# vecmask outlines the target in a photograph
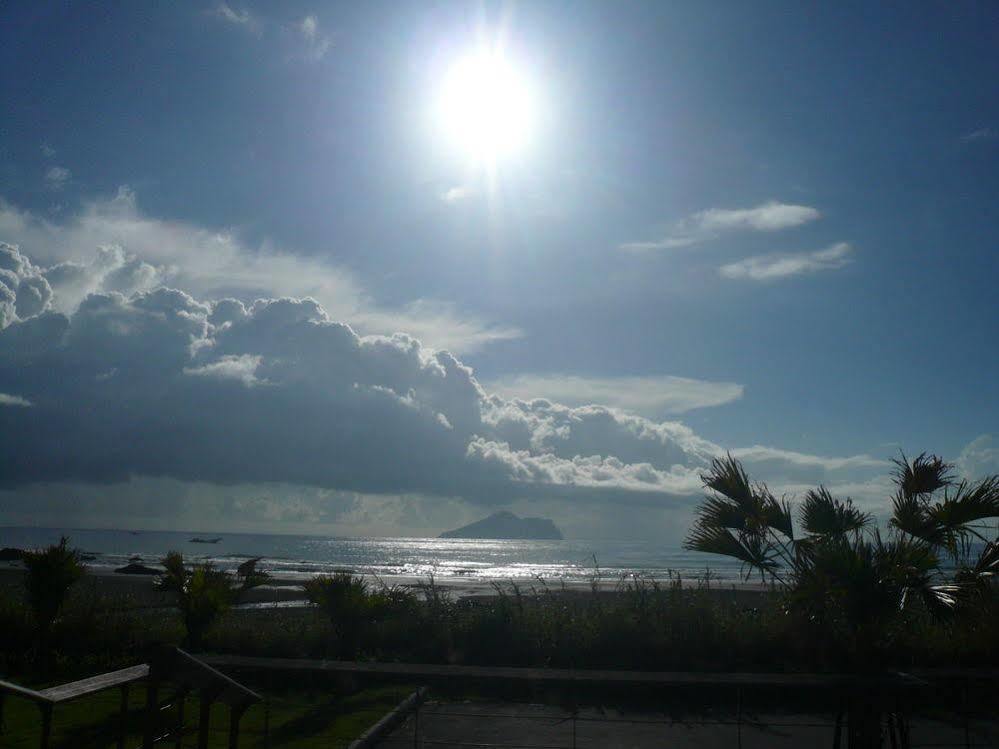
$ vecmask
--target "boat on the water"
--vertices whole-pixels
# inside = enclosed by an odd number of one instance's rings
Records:
[[[222,539],[221,537],[207,538],[195,537],[188,540],[192,543],[205,543],[212,544],[219,543]]]

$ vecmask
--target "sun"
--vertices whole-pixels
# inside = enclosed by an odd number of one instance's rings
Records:
[[[457,61],[445,74],[439,90],[437,114],[446,138],[473,160],[493,164],[502,158],[514,154],[526,145],[532,133],[535,117],[534,97],[528,81],[501,53],[493,50],[479,50]]]

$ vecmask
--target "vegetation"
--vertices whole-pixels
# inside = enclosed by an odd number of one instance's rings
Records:
[[[0,584],[0,673],[28,685],[66,681],[134,663],[155,644],[181,644],[204,651],[280,657],[347,658],[469,664],[660,670],[777,671],[841,671],[845,668],[999,666],[999,600],[995,586],[999,549],[986,524],[999,515],[999,478],[970,483],[954,480],[947,464],[931,456],[898,460],[888,526],[879,532],[868,514],[820,487],[806,494],[797,508],[751,480],[736,460],[717,460],[703,478],[709,490],[688,539],[688,547],[735,557],[768,585],[763,590],[734,590],[718,586],[712,578],[653,580],[638,576],[623,578],[614,592],[568,590],[539,580],[531,585],[498,584],[489,598],[454,600],[431,578],[413,590],[375,584],[344,571],[316,578],[305,586],[312,607],[259,610],[233,608],[241,595],[267,579],[248,563],[233,576],[206,564],[186,568],[179,553],[168,554],[159,593],[136,586],[127,596],[96,585],[76,584],[78,560],[65,542],[39,554],[27,578],[55,579],[53,599],[40,597],[45,585]],[[47,657],[39,657],[35,631],[41,621],[48,621]]]
[[[415,595],[405,589],[385,587],[373,590],[365,580],[347,571],[337,571],[330,575],[320,575],[306,582],[305,589],[309,601],[323,612],[329,620],[333,630],[335,654],[340,658],[352,659],[357,656],[365,629],[375,627],[387,620],[394,619],[415,618],[417,603]]]
[[[46,642],[52,626],[62,610],[68,591],[86,573],[78,551],[69,547],[67,537],[62,537],[59,544],[50,546],[45,549],[25,552],[22,559],[26,568],[25,583],[28,604],[32,612],[37,628],[39,639],[42,643]]]
[[[183,557],[179,552],[170,551],[162,561],[166,573],[157,581],[157,589],[177,594],[177,606],[181,612],[186,634],[183,645],[199,650],[205,633],[232,604],[249,589],[266,582],[267,574],[256,570],[256,560],[250,560],[242,565],[235,576],[215,567],[210,563],[199,564],[190,569],[185,567]]]
[[[999,477],[991,476],[976,483],[956,482],[948,464],[938,457],[923,454],[910,461],[903,456],[895,462],[895,489],[887,537],[883,537],[869,514],[859,511],[849,499],[840,502],[823,487],[807,492],[798,514],[804,534],[796,537],[791,502],[776,499],[764,483],[752,484],[740,463],[731,457],[714,460],[703,481],[714,493],[705,499],[685,545],[688,549],[726,555],[740,560],[749,575],[755,570],[783,593],[784,607],[798,621],[797,631],[808,633],[816,644],[856,671],[878,670],[897,659],[900,639],[909,635],[923,613],[941,622],[956,617],[976,621],[995,613],[994,575],[999,565],[999,540],[985,538],[983,521],[999,517]],[[881,717],[876,702],[860,691],[850,696],[848,732],[850,747],[881,747]],[[954,572],[944,569],[943,559],[950,559]],[[985,544],[976,555],[975,544]]]
[[[803,535],[796,535],[792,503],[776,499],[764,483],[753,484],[739,462],[731,457],[716,459],[702,479],[713,493],[705,499],[685,545],[688,549],[731,556],[741,561],[748,575],[755,571],[785,594],[785,607],[818,642],[856,669],[878,668],[893,660],[900,626],[918,623],[918,612],[942,619],[957,615],[978,616],[994,594],[992,579],[999,564],[997,541],[985,538],[983,521],[999,517],[999,477],[993,476],[974,483],[954,481],[950,466],[939,458],[923,454],[912,460],[898,458],[894,476],[896,487],[887,537],[874,527],[872,516],[857,509],[850,500],[837,500],[823,487],[807,492],[798,514]],[[948,576],[942,560],[949,559],[956,573]],[[976,541],[985,545],[975,554]]]

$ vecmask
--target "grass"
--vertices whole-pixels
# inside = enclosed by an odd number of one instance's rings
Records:
[[[304,749],[346,746],[416,688],[408,685],[372,686],[349,694],[316,682],[308,689],[267,688],[270,746]],[[112,690],[58,706],[55,711],[53,726],[53,748],[68,748],[114,745],[119,728],[119,692]],[[4,710],[4,732],[0,736],[0,744],[11,749],[37,749],[41,726],[39,711],[33,703],[17,698],[7,698]],[[247,747],[263,746],[265,711],[264,705],[255,705],[247,711],[240,723],[240,745]],[[146,696],[142,687],[130,690],[126,747],[140,746]],[[211,713],[209,747],[228,747],[228,709],[216,704]],[[185,736],[184,746],[196,747],[197,699],[189,698],[185,703],[185,715],[192,732]],[[175,710],[163,710],[164,725],[172,725]]]

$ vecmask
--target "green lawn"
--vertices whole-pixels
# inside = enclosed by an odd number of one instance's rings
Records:
[[[393,685],[366,688],[351,694],[338,694],[336,690],[313,687],[299,691],[285,688],[273,694],[267,694],[269,706],[270,746],[302,749],[340,747],[348,744],[417,687],[410,685]],[[112,690],[56,707],[54,716],[52,748],[116,747],[119,714],[119,691]],[[40,712],[32,702],[9,697],[5,700],[3,732],[0,736],[0,746],[12,749],[38,749],[40,733]],[[265,707],[257,704],[245,714],[241,722],[240,746],[248,749],[264,745]],[[130,691],[127,748],[132,749],[140,745],[146,695],[143,687],[136,687]],[[228,708],[217,704],[212,710],[210,747],[228,747]],[[191,729],[184,742],[184,747],[196,747],[198,706],[195,697],[185,702],[185,718]],[[172,725],[174,710],[162,710],[165,726]],[[174,746],[171,742],[161,742],[158,746]]]

